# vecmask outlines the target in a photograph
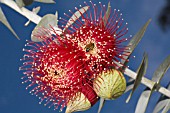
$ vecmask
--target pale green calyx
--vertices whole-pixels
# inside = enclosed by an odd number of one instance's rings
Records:
[[[98,96],[103,98],[106,99],[115,99],[122,95],[124,92],[126,88],[126,81],[122,73],[119,71],[115,69],[111,69],[111,70],[104,71],[100,73],[99,74],[95,80],[94,79],[93,87]]]

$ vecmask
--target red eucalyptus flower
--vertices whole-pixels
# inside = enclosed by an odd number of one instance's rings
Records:
[[[69,11],[73,14],[74,18],[71,20],[76,22],[74,22],[74,23],[70,28],[66,29],[66,32],[72,37],[72,41],[75,45],[76,46],[80,47],[85,52],[85,56],[87,57],[86,61],[88,62],[90,70],[89,70],[91,74],[92,72],[91,78],[93,79],[94,83],[93,85],[94,89],[98,95],[98,96],[102,97],[106,99],[114,99],[122,95],[126,88],[126,82],[124,77],[120,69],[120,66],[116,64],[127,55],[127,46],[122,45],[123,42],[127,41],[128,38],[121,38],[128,32],[127,23],[124,24],[124,21],[121,12],[119,15],[119,10],[114,9],[113,11],[108,8],[107,11],[105,5],[102,5],[99,1],[100,8],[101,10],[94,4],[90,1],[92,9],[92,11],[86,12],[86,9],[83,7],[85,14],[82,14],[82,12],[76,8],[75,8],[81,15],[80,19],[78,16]],[[99,89],[104,89],[106,90],[104,90],[100,92]],[[65,15],[70,18],[72,16],[70,16],[66,14]],[[85,1],[84,3],[88,6],[88,5]],[[109,4],[108,7],[112,7]],[[109,94],[105,94],[107,93],[105,92],[109,92]],[[76,19],[73,19],[76,18],[77,21],[74,20]],[[61,20],[65,21],[64,19]],[[107,88],[108,91],[106,91]]]
[[[93,12],[86,12],[84,15],[77,9],[81,15],[80,20],[77,16],[77,21],[67,29],[63,30],[62,35],[58,34],[55,29],[46,30],[48,35],[40,36],[36,37],[44,40],[41,43],[29,42],[26,45],[28,49],[23,50],[29,53],[24,55],[23,62],[24,60],[23,66],[19,69],[24,70],[25,76],[21,78],[24,79],[24,83],[28,82],[30,83],[27,88],[32,87],[30,93],[40,97],[41,101],[40,103],[44,101],[45,105],[49,104],[49,108],[54,105],[54,110],[61,104],[61,111],[64,106],[68,106],[66,112],[70,113],[74,111],[85,110],[89,108],[96,103],[98,99],[96,93],[100,96],[97,92],[97,88],[102,87],[104,81],[105,83],[105,76],[116,76],[117,78],[121,77],[123,82],[119,82],[119,84],[123,83],[123,88],[124,88],[125,81],[123,76],[118,74],[110,73],[115,69],[119,67],[114,61],[118,62],[126,54],[121,54],[126,51],[126,47],[121,44],[123,42],[127,40],[127,38],[122,38],[127,32],[126,24],[123,28],[123,20],[120,14],[115,10],[110,13],[106,13],[106,8],[99,2],[101,10],[102,11],[98,11],[98,8],[95,4],[91,3],[92,6],[89,6],[89,10],[92,7]],[[84,105],[80,103],[82,102],[85,106],[76,106],[78,105]],[[121,94],[115,97],[119,97],[122,93]],[[93,91],[93,85],[95,88]],[[104,75],[108,72],[109,74]],[[84,4],[87,5],[87,3]]]
[[[127,47],[121,44],[126,41],[127,41],[128,38],[121,38],[128,32],[127,23],[124,26],[124,21],[121,12],[119,15],[119,10],[114,9],[114,10],[109,13],[107,13],[106,7],[99,2],[100,7],[98,7],[90,1],[91,5],[92,6],[90,6],[85,2],[84,1],[85,5],[89,6],[89,11],[92,7],[92,11],[86,12],[84,8],[84,10],[85,14],[83,14],[76,8],[74,8],[78,10],[81,15],[80,19],[75,15],[73,14],[77,20],[74,23],[71,27],[66,30],[66,31],[72,38],[74,45],[80,47],[85,52],[85,56],[88,58],[86,60],[89,64],[90,68],[93,72],[93,76],[95,77],[95,75],[105,70],[105,71],[111,68],[116,68],[120,67],[114,61],[119,62],[120,59],[123,59],[126,54],[127,48]],[[65,15],[70,18],[72,16],[70,16],[66,14]],[[65,20],[61,18],[64,21],[61,23],[65,23]],[[102,10],[97,10],[100,9]]]
[[[41,101],[46,100],[46,104],[52,104],[48,106],[50,107],[53,105],[55,106],[55,110],[61,103],[61,109],[66,106],[69,101],[74,99],[78,96],[77,93],[80,92],[84,94],[85,96],[89,96],[86,98],[91,100],[90,101],[92,106],[98,99],[96,94],[93,90],[92,87],[92,83],[89,79],[89,74],[87,70],[89,70],[88,64],[83,60],[87,58],[86,57],[84,51],[80,50],[82,49],[77,46],[73,46],[75,45],[70,41],[70,37],[64,35],[63,34],[61,38],[58,34],[51,34],[51,37],[39,37],[44,39],[44,41],[40,43],[29,42],[25,45],[30,48],[29,49],[25,49],[23,50],[29,53],[25,54],[23,60],[25,61],[20,69],[25,70],[24,75],[25,73],[27,78],[25,82],[29,82],[30,80],[31,84],[26,88],[31,87],[35,87],[29,92],[36,95],[40,97]],[[86,89],[88,89],[92,90],[90,94],[86,94]]]

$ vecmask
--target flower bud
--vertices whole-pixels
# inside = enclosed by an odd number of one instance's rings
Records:
[[[126,81],[122,73],[119,71],[115,69],[111,69],[111,70],[104,71],[99,74],[95,79],[93,85],[94,89],[98,96],[103,98],[106,99],[115,99],[122,95],[124,92],[126,88]]]
[[[91,85],[87,84],[83,87],[83,88],[81,92],[78,92],[74,97],[73,95],[72,99],[70,99],[67,105],[66,112],[64,113],[70,113],[78,111],[84,111],[90,108],[98,101],[98,97],[94,90],[92,89]]]

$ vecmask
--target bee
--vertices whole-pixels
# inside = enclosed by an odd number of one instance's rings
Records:
[[[86,52],[90,52],[88,51],[93,50],[94,46],[94,43],[89,43],[91,44],[86,45],[85,50],[86,48]]]

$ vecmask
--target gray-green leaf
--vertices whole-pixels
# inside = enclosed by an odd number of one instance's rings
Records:
[[[170,66],[170,54],[162,63],[157,69],[154,73],[152,79],[154,81],[158,83],[159,84],[162,78]]]
[[[98,109],[98,113],[100,113],[102,108],[103,108],[105,101],[105,99],[104,98],[100,98],[99,108]]]
[[[161,95],[161,96],[158,101],[156,107],[154,109],[153,113],[157,113],[162,110],[162,113],[166,113],[170,108],[170,98],[164,95]],[[170,81],[169,83],[166,87],[169,91],[170,89]]]
[[[163,100],[158,103],[154,109],[153,113],[157,113],[162,110],[166,105],[167,107],[167,103],[169,103],[170,101],[170,99],[165,99],[167,100]],[[164,112],[166,109],[165,107],[165,109]],[[166,113],[165,111],[164,113]]]
[[[47,35],[49,34],[44,30],[43,31],[44,27],[46,29],[51,29],[51,27],[57,27],[58,25],[57,26],[58,22],[57,24],[58,21],[56,16],[52,14],[49,14],[45,15],[37,25],[32,32],[31,39],[31,40],[35,42],[39,42],[43,40],[39,38],[38,39],[36,35],[42,36]]]
[[[19,39],[19,38],[15,32],[10,25],[6,17],[5,16],[5,15],[2,10],[0,6],[0,22],[1,22],[14,34],[17,39]]]
[[[155,89],[155,88],[154,86],[151,90],[147,90],[142,93],[138,102],[135,113],[144,113],[146,109],[148,103],[151,95]],[[159,84],[160,81],[164,74],[167,70],[168,69],[170,64],[169,65],[170,61],[170,56],[168,56],[158,68],[155,72],[153,78],[151,79]],[[165,111],[168,109],[166,106]]]
[[[154,90],[146,90],[144,91],[143,91],[138,101],[136,108],[135,113],[145,113],[147,107],[150,97]]]
[[[130,78],[127,83],[126,89],[124,93],[128,92],[128,91],[132,90],[134,85],[135,79],[131,78]]]
[[[63,31],[64,31],[78,19],[82,16],[82,14],[86,12],[89,8],[89,6],[85,6],[83,7],[74,13],[68,21]]]
[[[137,73],[137,77],[136,77],[132,91],[128,97],[126,101],[126,103],[128,103],[130,99],[134,92],[141,82],[142,78],[146,73],[147,68],[148,64],[148,56],[145,52],[144,55],[144,56],[142,61],[138,69]]]
[[[167,100],[169,100],[163,110],[162,113],[167,113],[170,109],[170,99]]]
[[[37,2],[48,3],[55,3],[55,1],[53,0],[33,0]]]
[[[39,7],[33,8],[32,12],[36,14],[40,11],[40,5]],[[29,20],[25,23],[25,27],[26,25],[27,27],[30,22],[30,20]]]
[[[149,24],[151,20],[150,18],[145,24],[135,35],[130,41],[128,45],[129,49],[128,53],[129,52],[130,53],[126,56],[123,57],[125,58],[121,60],[121,64],[123,64],[128,65],[126,64],[127,62],[128,57],[129,58],[131,54],[134,50],[144,35],[145,31],[146,31],[147,27]]]

